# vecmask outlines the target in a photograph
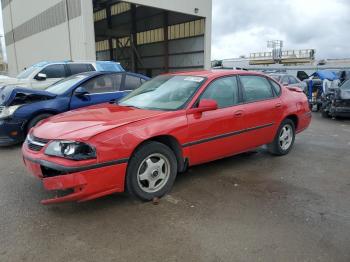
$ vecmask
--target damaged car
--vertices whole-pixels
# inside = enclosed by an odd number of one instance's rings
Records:
[[[72,76],[62,80],[51,86],[46,90],[39,90],[7,86],[0,87],[0,146],[6,146],[23,142],[29,130],[42,120],[60,113],[79,108],[106,102],[115,102],[130,92],[138,87],[150,78],[138,74],[123,72],[87,72]]]
[[[321,112],[323,117],[350,117],[350,80],[346,80],[340,87],[330,88],[329,87],[328,91],[323,94],[322,99]]]
[[[45,189],[57,194],[52,198],[42,201],[43,205],[71,201],[86,201],[114,193],[126,191],[142,200],[150,200],[164,195],[170,191],[174,183],[178,172],[183,172],[189,167],[248,151],[266,144],[269,152],[275,155],[287,155],[292,149],[296,134],[301,132],[309,126],[311,119],[311,114],[306,97],[300,88],[288,89],[266,75],[247,71],[216,70],[212,71],[197,71],[160,75],[145,83],[117,103],[107,103],[70,111],[43,121],[31,130],[22,148],[24,162],[29,172],[42,181]]]

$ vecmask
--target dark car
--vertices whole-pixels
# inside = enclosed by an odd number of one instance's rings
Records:
[[[322,100],[321,110],[323,118],[324,117],[350,117],[350,80],[346,80],[339,88],[332,88],[328,90],[328,92],[323,95]]]
[[[138,74],[122,72],[86,72],[69,77],[56,83],[45,90],[37,90],[25,88],[18,88],[7,86],[0,88],[0,146],[4,146],[18,143],[24,140],[28,131],[40,121],[51,116],[74,109],[111,101],[114,102],[123,97],[149,79],[148,77]]]
[[[306,87],[306,83],[302,82],[296,77],[292,75],[284,73],[272,73],[268,75],[273,78],[281,84],[288,87],[289,86],[298,87],[302,89],[304,91]]]

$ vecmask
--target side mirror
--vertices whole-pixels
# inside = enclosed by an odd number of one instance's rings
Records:
[[[208,111],[212,111],[218,109],[218,105],[216,101],[212,99],[201,99],[197,108],[193,108],[189,110],[189,113],[200,113]]]
[[[39,73],[33,78],[39,81],[45,81],[47,79],[47,75],[43,73]]]
[[[289,82],[287,81],[283,81],[282,84],[284,86],[288,86],[289,84]]]
[[[81,98],[82,97],[83,97],[88,94],[90,93],[83,87],[79,87],[74,91],[74,95]]]

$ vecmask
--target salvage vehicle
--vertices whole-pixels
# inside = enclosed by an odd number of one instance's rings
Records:
[[[324,93],[327,92],[327,89],[338,85],[340,81],[334,81],[338,79],[338,78],[337,74],[331,71],[327,70],[319,70],[315,72],[308,78],[309,79],[303,81],[306,83],[306,88],[304,91],[308,98],[310,108],[314,111],[319,111],[321,108],[322,102],[322,98]]]
[[[33,65],[27,68],[18,74],[16,78],[6,78],[0,79],[0,86],[13,86],[37,89],[43,90],[62,79],[70,76],[75,74],[92,71],[109,72],[123,72],[125,71],[119,63],[111,61],[78,62],[66,61],[58,61],[54,62],[50,61],[45,61]]]
[[[114,102],[138,87],[150,78],[141,75],[132,73],[96,72],[86,72],[69,77],[53,85],[46,90],[37,90],[26,88],[16,88],[8,86],[0,88],[0,146],[6,146],[19,143],[25,140],[27,132],[39,122],[44,119],[66,111],[110,101]]]
[[[297,78],[292,75],[284,73],[273,73],[268,75],[273,78],[281,84],[288,87],[288,86],[297,87],[301,88],[303,91],[306,89],[306,83],[301,81]]]
[[[326,118],[329,117],[350,117],[350,80],[346,80],[340,87],[331,88],[322,96],[322,100],[321,110],[322,116]]]
[[[198,71],[167,74],[156,77],[132,92],[117,103],[108,103],[68,112],[43,121],[30,131],[22,148],[23,158],[27,169],[36,177],[42,180],[45,189],[56,192],[61,195],[41,202],[47,204],[71,201],[86,201],[110,194],[125,191],[143,200],[151,200],[156,197],[161,197],[171,190],[178,172],[184,172],[188,167],[245,152],[266,144],[271,153],[279,156],[288,154],[292,148],[296,134],[307,128],[311,120],[311,114],[305,94],[297,87],[291,90],[282,86],[268,76],[256,72],[224,70],[220,71]]]

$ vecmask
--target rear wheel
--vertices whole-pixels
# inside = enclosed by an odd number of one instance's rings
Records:
[[[294,143],[295,139],[295,126],[293,121],[289,119],[285,119],[280,126],[276,135],[273,142],[272,143],[268,145],[268,149],[271,154],[280,156],[285,155],[289,153]]]
[[[174,153],[169,147],[161,143],[151,141],[153,142],[147,142],[138,149],[131,158],[128,165],[126,181],[126,188],[128,192],[143,200],[151,200],[156,197],[161,197],[170,191],[174,183],[177,173],[177,161]]]
[[[41,114],[35,117],[31,120],[29,122],[27,128],[27,132],[32,128],[37,125],[40,121],[50,117],[54,115],[51,114]]]

